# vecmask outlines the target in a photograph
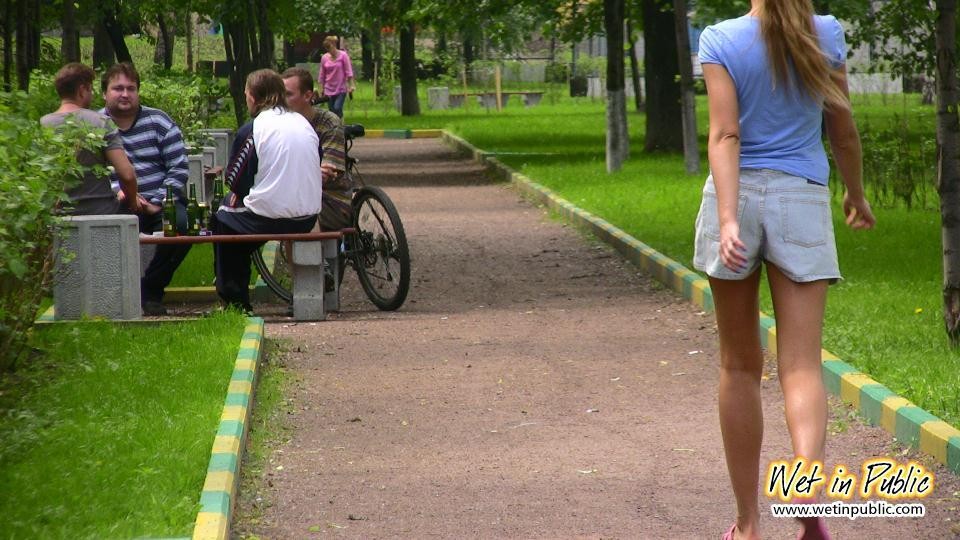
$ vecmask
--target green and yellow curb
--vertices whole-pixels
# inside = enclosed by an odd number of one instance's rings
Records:
[[[824,349],[822,353],[822,373],[827,390],[852,406],[872,425],[879,425],[903,443],[912,446],[929,455],[955,473],[960,474],[960,430],[913,404]],[[551,190],[534,182],[458,136],[444,131],[442,137],[445,142],[491,169],[495,175],[509,181],[525,196],[555,212],[573,225],[590,232],[656,279],[705,311],[713,311],[713,300],[707,280],[599,217],[579,208],[560,197]],[[761,312],[758,331],[762,345],[776,355],[776,320]]]
[[[200,508],[192,535],[193,540],[225,540],[229,538],[232,515],[236,500],[240,473],[240,465],[251,415],[255,385],[262,355],[264,332],[263,318],[249,317],[246,324],[225,399],[219,425],[213,443],[206,477],[200,497]]]

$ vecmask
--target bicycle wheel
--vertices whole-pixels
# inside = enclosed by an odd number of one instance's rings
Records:
[[[289,242],[268,242],[258,250],[254,251],[252,259],[257,270],[263,280],[271,290],[282,300],[287,303],[292,303],[292,276],[289,263]]]
[[[404,302],[409,289],[410,277],[410,257],[404,229],[395,206],[386,194],[378,187],[366,186],[359,190],[353,198],[355,234],[348,246],[360,282],[369,299],[381,310],[390,311],[398,309]]]

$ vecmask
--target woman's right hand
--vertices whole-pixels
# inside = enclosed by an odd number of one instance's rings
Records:
[[[747,259],[744,255],[746,247],[739,238],[739,225],[735,222],[720,225],[720,240],[719,253],[721,260],[725,267],[735,272],[743,272],[746,268]]]
[[[845,192],[842,205],[846,220],[846,224],[854,229],[872,229],[875,225],[876,221],[868,201],[862,196],[857,197],[851,196],[849,192]]]

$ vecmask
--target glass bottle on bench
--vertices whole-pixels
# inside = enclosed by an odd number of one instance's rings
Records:
[[[213,197],[210,206],[211,213],[216,213],[220,206],[224,197],[224,181],[218,177],[214,182],[214,188]]]
[[[189,196],[187,206],[188,229],[187,236],[198,236],[200,232],[201,211],[196,196],[196,184],[189,184]]]
[[[166,185],[166,197],[163,202],[162,212],[163,228],[163,235],[167,237],[172,237],[177,236],[176,215],[176,204],[172,185]]]

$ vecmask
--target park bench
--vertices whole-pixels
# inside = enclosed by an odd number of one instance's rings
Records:
[[[451,107],[459,107],[463,106],[465,98],[471,96],[477,97],[478,103],[487,108],[496,108],[496,92],[469,92],[467,93],[460,93],[450,94],[449,101]],[[507,92],[501,92],[502,107],[506,107],[510,95],[517,95],[521,97],[525,106],[529,107],[537,105],[541,100],[544,92],[540,91],[509,91]]]
[[[141,261],[140,246],[167,244],[184,244],[230,242],[291,241],[293,246],[289,264],[293,282],[293,307],[295,320],[324,320],[328,311],[339,309],[339,276],[334,274],[339,271],[339,240],[353,230],[288,234],[187,236],[170,237],[139,235],[137,217],[132,215],[67,216],[61,219],[62,236],[57,249],[54,289],[55,318],[59,320],[98,316],[115,319],[140,319],[140,273]],[[334,275],[334,291],[324,294],[324,259]],[[60,253],[70,253],[64,258]]]
[[[157,235],[140,235],[139,240],[140,245],[176,245],[210,243],[292,242],[291,256],[289,262],[292,282],[293,302],[293,318],[300,321],[325,320],[327,311],[339,310],[339,244],[345,234],[352,233],[352,228],[338,231],[321,231],[305,233],[278,234],[218,235],[168,237]],[[325,291],[324,267],[332,273],[332,291]]]

